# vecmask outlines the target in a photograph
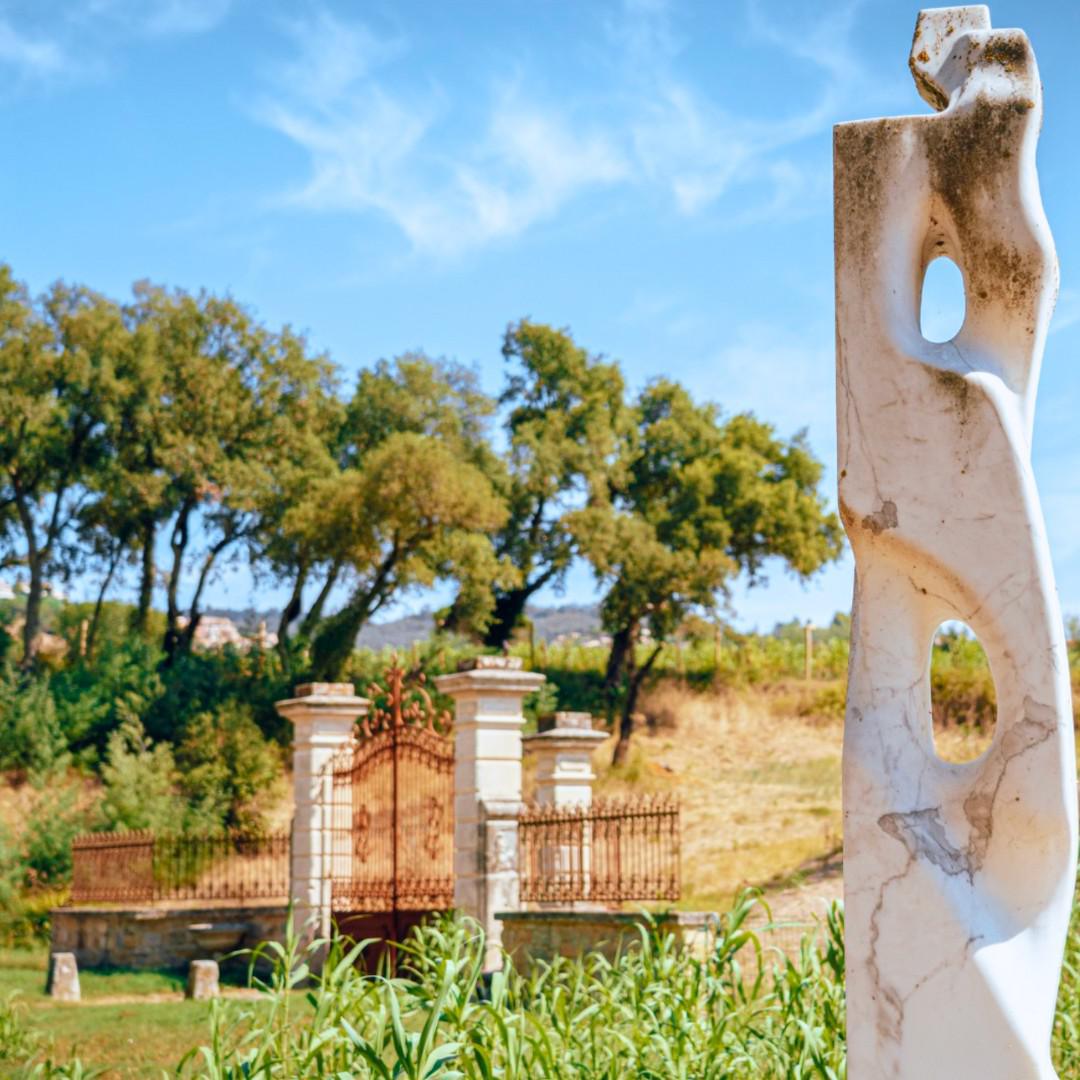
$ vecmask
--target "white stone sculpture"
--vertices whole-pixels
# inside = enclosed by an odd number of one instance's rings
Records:
[[[938,113],[841,124],[835,129],[835,191],[839,476],[841,509],[857,566],[844,754],[845,873],[849,1073],[850,1080],[1021,1080],[1051,1077],[1050,1033],[1076,871],[1077,797],[1068,666],[1045,531],[1030,462],[1035,390],[1057,285],[1056,257],[1039,196],[1035,158],[1042,108],[1040,82],[1030,42],[1021,30],[992,30],[986,6],[926,10],[919,15],[910,63],[919,91]],[[978,635],[990,659],[999,702],[991,748],[973,763],[948,764],[935,755],[930,717],[929,660],[933,634],[945,620],[962,620]],[[923,339],[918,315],[926,266],[941,254],[952,258],[964,274],[965,322],[953,340],[937,345]]]

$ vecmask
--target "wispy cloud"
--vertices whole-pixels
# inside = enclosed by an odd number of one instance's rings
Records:
[[[227,16],[233,0],[58,0],[52,4],[21,8],[18,16],[0,17],[0,68],[14,74],[20,83],[67,83],[101,75],[108,67],[110,59],[121,47],[142,39],[202,33],[213,29]]]
[[[824,20],[817,14],[805,32],[790,32],[771,23],[753,4],[746,10],[746,34],[801,61],[818,73],[821,89],[809,103],[773,121],[739,115],[744,99],[730,105],[711,99],[682,75],[685,44],[664,0],[627,0],[603,23],[613,61],[602,101],[571,94],[554,104],[540,97],[543,79],[521,77],[489,86],[485,106],[469,131],[462,128],[460,103],[435,84],[396,89],[395,76],[409,64],[409,42],[401,36],[382,40],[364,24],[339,18],[324,10],[287,26],[295,55],[272,73],[273,88],[254,108],[258,118],[306,150],[311,164],[307,180],[286,196],[292,203],[318,210],[379,212],[395,224],[418,252],[450,255],[518,234],[553,216],[583,192],[624,184],[648,185],[667,193],[679,214],[700,215],[731,195],[740,194],[724,215],[729,228],[798,213],[829,182],[818,164],[806,164],[791,150],[832,123],[838,102],[862,76],[857,56],[848,46],[856,5],[850,4]]]
[[[34,37],[19,31],[6,20],[0,20],[0,64],[10,67],[19,75],[25,77],[51,76],[63,71],[65,66],[65,52],[56,42],[43,37]]]
[[[738,188],[754,193],[728,221],[732,226],[779,218],[809,201],[806,196],[822,186],[822,177],[791,154],[802,142],[826,130],[836,118],[839,105],[864,78],[863,67],[850,45],[858,3],[850,3],[824,17],[816,8],[806,26],[792,32],[766,17],[755,1],[745,8],[748,37],[803,63],[819,74],[820,90],[787,114],[765,119],[744,114],[747,102],[740,99],[737,110],[707,97],[683,75],[680,59],[684,46],[672,28],[670,8],[659,0],[627,0],[623,21],[611,27],[612,36],[626,46],[625,59],[642,96],[631,129],[636,155],[647,177],[669,189],[681,214],[697,215]]]
[[[379,39],[362,25],[345,23],[324,11],[305,23],[291,23],[288,30],[298,46],[297,55],[278,72],[278,93],[261,101],[254,110],[260,119],[306,149],[312,168],[307,183],[287,196],[292,203],[322,210],[376,210],[392,220],[418,250],[444,256],[520,233],[535,222],[550,216],[581,191],[622,179],[627,168],[619,152],[605,135],[579,130],[557,112],[522,97],[516,83],[493,86],[485,117],[450,149],[432,135],[438,122],[445,118],[446,98],[436,86],[414,89],[409,96],[394,92],[377,77],[380,69],[407,50],[403,41]]]

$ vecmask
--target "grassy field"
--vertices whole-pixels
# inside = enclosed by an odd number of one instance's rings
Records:
[[[105,1077],[161,1077],[163,1069],[171,1073],[184,1053],[207,1038],[210,1003],[183,1000],[185,972],[172,971],[138,972],[121,970],[80,972],[81,1004],[59,1004],[44,995],[48,952],[42,947],[31,950],[0,950],[0,1002],[13,996],[27,1028],[41,1038],[41,1056],[63,1062],[75,1056],[106,1070]],[[8,1070],[0,1057],[0,1076],[19,1074]],[[236,996],[240,992],[230,987],[225,994]]]

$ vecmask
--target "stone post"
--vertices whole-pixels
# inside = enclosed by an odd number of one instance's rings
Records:
[[[592,755],[598,745],[606,740],[608,734],[592,729],[592,714],[577,712],[558,712],[540,720],[539,732],[522,740],[526,749],[535,759],[536,800],[539,804],[556,807],[586,807],[592,804],[592,787],[595,777],[592,767]],[[540,854],[545,874],[555,880],[580,881],[587,891],[591,868],[591,825],[585,822],[580,844],[555,844],[545,847]],[[594,906],[585,900],[540,903],[540,908],[587,909]]]
[[[546,680],[542,674],[523,671],[520,657],[477,657],[462,671],[436,678],[437,688],[454,699],[455,777],[455,907],[479,921],[487,936],[486,971],[501,967],[501,925],[495,920],[495,912],[519,908],[517,821],[522,799],[522,703],[525,695],[538,689]]]
[[[839,124],[834,133],[839,505],[856,564],[843,765],[848,1077],[852,1080],[955,1078],[1048,1080],[1054,1076],[1049,1045],[1075,882],[1078,844],[1074,732],[1068,663],[1047,538],[1031,463],[1035,393],[1058,282],[1056,254],[1039,195],[1035,150],[1042,116],[1042,87],[1031,43],[1020,29],[992,29],[988,8],[982,5],[921,11],[909,61],[917,89],[936,112]],[[988,656],[996,689],[997,719],[993,741],[979,759],[960,765],[943,761],[934,749],[929,672],[934,631],[945,621],[962,620],[978,635]],[[923,282],[931,260],[944,256],[961,268],[967,297],[963,325],[947,343],[926,340],[919,318]]]
[[[524,749],[534,756],[536,764],[536,799],[539,804],[556,806],[589,805],[592,800],[592,787],[595,777],[592,767],[592,753],[607,737],[606,733],[593,729],[591,713],[557,712],[540,720],[539,733],[523,738]]]
[[[333,853],[331,849],[332,777],[329,766],[337,754],[352,744],[356,722],[367,713],[369,701],[354,694],[354,685],[346,683],[312,683],[296,687],[296,697],[276,703],[276,710],[294,725],[293,760],[294,814],[291,861],[291,895],[294,905],[294,923],[305,935],[324,937],[331,932],[331,894]]]
[[[79,1002],[81,996],[76,954],[68,952],[55,952],[50,955],[49,968],[47,978],[46,993],[56,1001],[65,1002]]]

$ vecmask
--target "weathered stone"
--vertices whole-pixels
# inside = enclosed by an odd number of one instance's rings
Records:
[[[348,832],[327,828],[331,812],[333,781],[330,767],[334,757],[352,743],[357,721],[368,713],[369,701],[355,695],[353,685],[346,683],[313,683],[297,686],[295,698],[275,703],[277,711],[294,725],[293,753],[294,817],[290,874],[295,926],[309,936],[328,937],[331,929],[331,866],[336,858],[347,859],[350,852],[330,850],[333,844],[349,845]]]
[[[207,959],[191,960],[188,972],[185,997],[192,1000],[202,1000],[214,998],[219,996],[219,967],[216,961]]]
[[[572,726],[554,726],[523,739],[524,748],[535,758],[536,802],[554,806],[587,805],[592,801],[592,787],[595,777],[592,767],[592,755],[598,745],[606,740],[608,734],[578,725]],[[555,717],[588,717],[591,721],[589,714],[560,714]]]
[[[46,991],[53,999],[62,1002],[78,1002],[81,998],[81,994],[77,963],[75,955],[69,952],[53,952],[50,956],[50,961]]]
[[[74,954],[80,968],[117,967],[140,969],[182,967],[219,949],[227,953],[236,948],[248,948],[266,940],[283,940],[286,912],[284,905],[270,904],[222,908],[156,908],[84,907],[55,909],[50,913],[52,950]],[[218,936],[218,927],[229,926],[228,940]]]
[[[1043,100],[1034,54],[1022,30],[992,30],[986,7],[925,10],[919,16],[910,63],[919,91],[939,113],[841,124],[835,129],[835,184],[839,488],[841,512],[857,564],[844,756],[845,873],[849,1078],[856,1080],[946,1077],[1015,1080],[1053,1077],[1049,1037],[1076,872],[1077,814],[1069,671],[1046,536],[1029,459],[1037,379],[1057,285],[1057,263],[1039,196],[1035,159]],[[997,690],[998,726],[988,752],[968,765],[947,764],[935,754],[930,716],[929,658],[934,632],[946,620],[962,620],[977,633],[989,656]],[[930,343],[919,332],[921,286],[929,262],[944,254],[961,267],[966,291],[966,321],[951,342]]]
[[[611,960],[621,951],[641,945],[640,927],[646,925],[649,917],[639,912],[576,912],[565,910],[500,912],[496,917],[502,926],[502,945],[520,968],[537,961],[549,962],[558,957],[576,958],[587,952],[600,952]],[[716,914],[702,912],[667,912],[653,916],[661,935],[673,935],[677,942],[704,957],[714,942]]]
[[[538,724],[538,733],[554,730],[580,730],[593,731],[593,715],[587,712],[559,711],[540,717]]]
[[[522,703],[525,695],[538,689],[546,679],[542,674],[522,671],[518,665],[485,665],[436,678],[437,688],[454,699],[455,775],[455,907],[476,919],[487,933],[486,971],[501,967],[501,925],[495,919],[496,911],[518,908],[520,879],[517,861],[517,823],[522,794]],[[512,660],[520,659],[496,657],[487,659]]]

